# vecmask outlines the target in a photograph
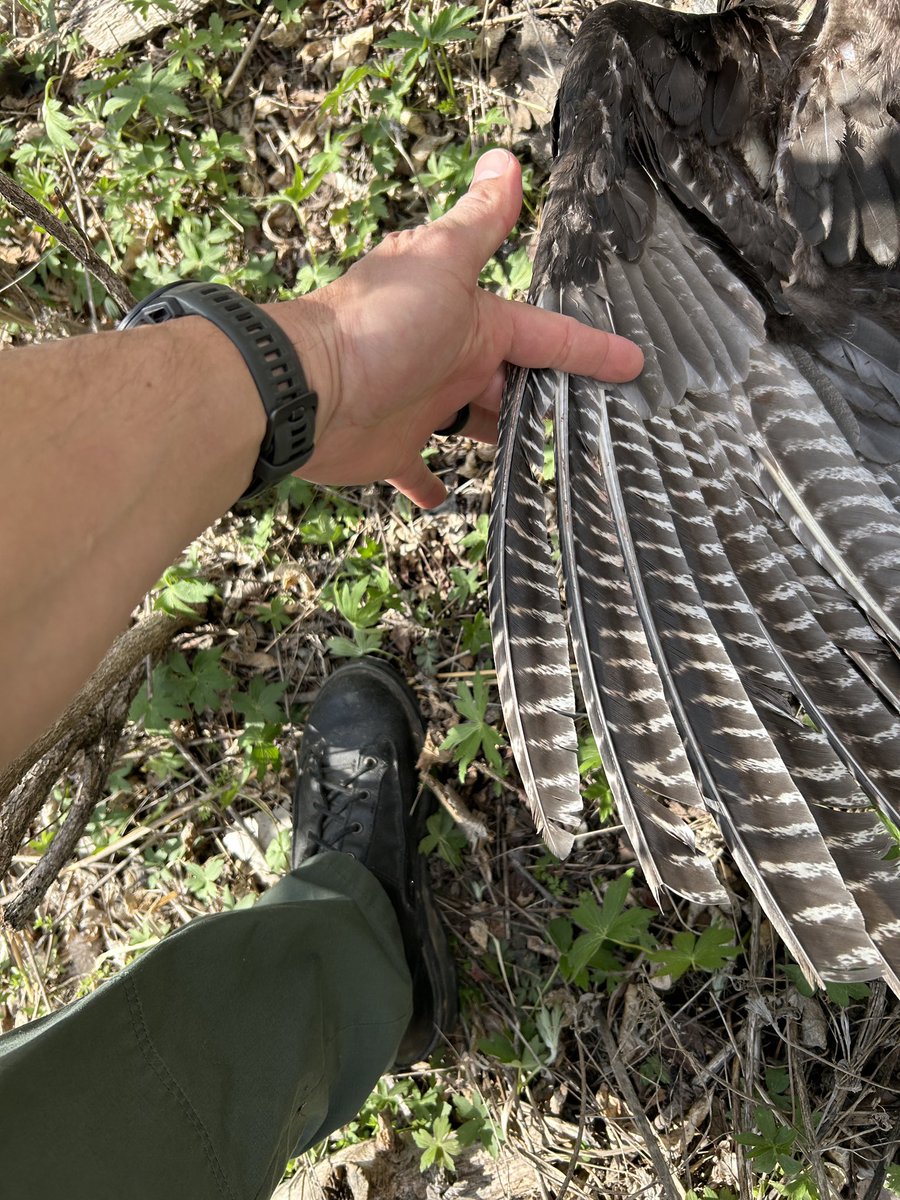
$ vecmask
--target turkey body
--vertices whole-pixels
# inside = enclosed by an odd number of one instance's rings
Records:
[[[688,16],[637,3],[604,4],[585,19],[573,47],[556,103],[557,155],[542,216],[531,300],[637,341],[645,352],[645,371],[633,384],[611,386],[547,371],[517,371],[509,380],[502,410],[489,546],[492,632],[504,717],[531,809],[549,848],[566,855],[581,819],[574,716],[586,710],[623,823],[650,888],[704,902],[726,898],[712,865],[696,846],[684,810],[707,809],[763,908],[810,980],[885,979],[900,994],[900,864],[887,858],[893,842],[883,817],[900,824],[900,103],[900,1],[854,4],[818,1],[804,25],[785,4],[730,4],[714,15]],[[553,421],[563,605],[540,477],[549,416]],[[584,707],[572,688],[572,651]]]

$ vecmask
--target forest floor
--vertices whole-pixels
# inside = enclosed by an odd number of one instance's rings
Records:
[[[838,1197],[877,1200],[899,1190],[900,1010],[880,984],[811,994],[708,828],[698,821],[733,900],[727,911],[683,904],[660,914],[638,872],[585,734],[586,817],[572,857],[561,864],[536,839],[502,732],[487,630],[484,556],[493,451],[456,438],[433,445],[430,460],[452,492],[441,511],[422,513],[384,486],[334,491],[291,480],[247,511],[229,514],[195,543],[135,615],[194,608],[199,617],[143,682],[97,805],[74,852],[22,931],[0,924],[0,1029],[5,1031],[89,992],[172,930],[198,916],[252,903],[286,869],[295,760],[307,709],[323,680],[348,656],[375,652],[396,664],[416,690],[430,733],[422,780],[443,801],[425,846],[459,972],[462,1018],[430,1063],[384,1078],[356,1121],[290,1166],[279,1198],[537,1197]],[[488,0],[479,8],[354,0],[138,4],[15,0],[0,11],[0,167],[90,243],[139,296],[180,274],[222,279],[258,299],[290,298],[329,281],[386,233],[438,215],[464,190],[479,152],[491,144],[512,147],[526,167],[526,209],[507,246],[486,268],[484,284],[515,296],[528,288],[528,249],[549,164],[549,126],[556,80],[579,15],[571,4]],[[74,259],[30,219],[0,203],[0,346],[112,326],[117,309]],[[0,906],[14,899],[87,784],[77,759],[51,789],[0,887]]]

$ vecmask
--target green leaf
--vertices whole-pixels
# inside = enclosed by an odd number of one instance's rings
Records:
[[[218,708],[224,695],[234,683],[233,678],[221,664],[223,649],[215,647],[198,651],[193,658],[190,673],[190,702],[195,712]]]
[[[171,615],[196,615],[197,606],[205,605],[206,601],[216,593],[216,588],[197,574],[196,563],[187,563],[174,566],[168,569],[157,586],[160,590],[153,606],[167,612]]]
[[[841,1008],[846,1008],[853,1002],[867,999],[870,994],[870,987],[864,982],[849,983],[826,982],[825,989],[830,1000]]]
[[[370,578],[364,577],[354,582],[337,585],[334,590],[334,599],[337,609],[348,623],[358,629],[370,628],[378,622],[384,603],[384,597],[370,587]]]
[[[187,875],[186,886],[200,901],[208,901],[216,898],[218,894],[216,882],[221,876],[224,865],[224,857],[220,855],[211,858],[202,864],[186,861],[184,865]]]
[[[578,904],[572,913],[572,920],[586,932],[576,939],[568,955],[569,969],[575,976],[591,962],[607,942],[634,950],[640,950],[652,946],[653,941],[646,929],[653,914],[651,910],[640,907],[625,908],[625,903],[631,886],[633,871],[629,871],[609,885],[603,898],[602,906],[598,906],[592,894],[588,892],[582,893]]]
[[[459,868],[462,864],[462,852],[467,845],[465,836],[448,812],[443,808],[439,808],[427,818],[426,824],[427,834],[421,840],[418,847],[419,853],[426,855],[435,853],[452,867]]]
[[[353,658],[367,656],[380,648],[383,640],[383,634],[381,630],[374,630],[354,629],[353,641],[341,636],[337,636],[327,639],[326,648],[333,656]]]
[[[546,926],[546,932],[553,945],[562,953],[568,953],[573,943],[574,935],[572,924],[567,918],[561,916],[552,919]]]
[[[231,702],[234,710],[244,715],[246,726],[274,726],[280,729],[287,719],[281,701],[287,686],[286,680],[267,681],[259,674],[252,679],[246,691],[232,696]]]
[[[55,149],[61,152],[75,153],[79,147],[76,142],[71,136],[69,131],[76,127],[76,123],[64,114],[61,103],[49,94],[51,87],[56,80],[56,76],[47,81],[45,88],[42,113],[45,130],[48,138]]]
[[[795,1126],[780,1122],[772,1110],[761,1105],[756,1108],[754,1116],[759,1134],[746,1133],[740,1134],[735,1138],[738,1143],[747,1147],[749,1154],[759,1171],[770,1173],[779,1168],[788,1176],[793,1176],[802,1170],[802,1165],[790,1152],[800,1134]]]
[[[477,1042],[479,1050],[502,1063],[511,1064],[517,1061],[518,1054],[510,1038],[506,1034],[498,1033],[490,1036],[479,1038]]]
[[[453,1106],[461,1123],[455,1132],[461,1146],[469,1146],[480,1142],[493,1158],[498,1158],[502,1142],[502,1134],[499,1126],[495,1123],[485,1102],[479,1096],[473,1100],[463,1095],[455,1094],[452,1098]]]
[[[478,655],[491,644],[491,635],[489,622],[486,615],[482,610],[478,610],[471,619],[463,620],[462,627],[461,646],[463,650],[474,656]]]
[[[275,835],[266,848],[265,857],[267,866],[275,873],[279,875],[285,874],[290,869],[292,837],[291,830],[281,829]]]
[[[435,1118],[431,1128],[415,1129],[412,1135],[415,1142],[423,1151],[419,1169],[424,1172],[431,1165],[450,1171],[454,1170],[454,1156],[460,1151],[460,1142],[451,1129],[448,1115],[443,1113]]]
[[[144,682],[132,703],[129,715],[131,720],[143,723],[147,730],[153,732],[168,732],[172,723],[189,720],[191,715],[189,704],[189,690],[184,679],[167,663],[161,663],[152,672],[150,689]]]
[[[475,527],[462,540],[462,546],[468,550],[467,556],[472,563],[481,562],[485,557],[487,547],[489,519],[487,514],[483,513],[476,518]]]
[[[701,933],[699,937],[688,931],[681,931],[675,934],[671,946],[648,952],[648,958],[662,968],[659,974],[668,975],[675,981],[691,970],[697,969],[712,972],[719,970],[739,953],[739,948],[734,945],[734,935],[732,930],[725,926],[712,925]]]
[[[441,746],[441,750],[450,750],[459,764],[459,780],[464,782],[467,769],[480,752],[497,772],[504,772],[504,765],[498,748],[505,743],[502,735],[486,721],[485,716],[489,700],[485,679],[479,671],[475,676],[471,687],[463,681],[458,683],[456,708],[464,719],[450,729]]]
[[[144,111],[155,119],[156,125],[161,126],[167,117],[174,116],[188,117],[188,110],[178,93],[190,83],[191,74],[175,71],[168,66],[154,72],[151,62],[145,61],[127,73],[126,81],[111,90],[102,107],[102,115],[110,118],[114,127],[119,130]]]

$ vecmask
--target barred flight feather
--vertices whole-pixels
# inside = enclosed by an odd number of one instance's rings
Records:
[[[695,842],[686,813],[707,809],[761,905],[811,981],[883,978],[900,995],[900,866],[886,855],[894,842],[879,811],[900,824],[900,81],[858,64],[891,63],[900,28],[897,0],[874,0],[860,22],[850,0],[819,0],[805,31],[786,21],[785,7],[730,0],[713,16],[691,16],[624,1],[603,5],[585,19],[563,78],[557,105],[558,148],[535,258],[534,302],[640,342],[646,365],[638,380],[614,386],[544,371],[516,371],[504,394],[490,533],[491,618],[503,711],[530,806],[552,850],[567,853],[579,821],[574,697],[565,629],[567,623],[585,706],[623,823],[652,891],[717,903],[725,890]],[[554,409],[557,501],[565,613],[550,547],[542,474],[545,418]]]
[[[698,852],[691,829],[667,804],[699,807],[703,803],[666,700],[660,677],[641,624],[633,595],[623,575],[623,563],[608,498],[599,483],[599,463],[589,448],[599,443],[599,418],[589,399],[589,381],[572,378],[572,406],[567,386],[559,391],[555,413],[562,558],[567,582],[567,608],[574,649],[590,721],[623,822],[645,870],[647,881],[659,900],[667,888],[698,902],[724,900],[725,894],[705,856]]]
[[[511,385],[503,416],[503,449],[498,457],[492,502],[489,556],[491,625],[501,701],[514,754],[522,767],[523,784],[538,828],[551,850],[563,857],[569,852],[581,815],[576,737],[574,723],[575,701],[569,663],[568,643],[547,531],[539,472],[543,466],[543,423],[556,377],[551,373],[521,372]]]

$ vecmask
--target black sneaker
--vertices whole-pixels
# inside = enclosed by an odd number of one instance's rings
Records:
[[[426,791],[412,810],[419,789],[416,764],[424,739],[424,725],[414,695],[399,674],[378,659],[363,658],[345,665],[325,682],[310,710],[302,741],[294,802],[292,867],[326,848],[352,854],[380,880],[396,911],[413,983],[414,1013],[395,1059],[395,1066],[406,1066],[426,1058],[436,1047],[441,1031],[450,1031],[456,1016],[456,977],[445,935],[433,901],[426,861],[418,850],[434,800]]]

